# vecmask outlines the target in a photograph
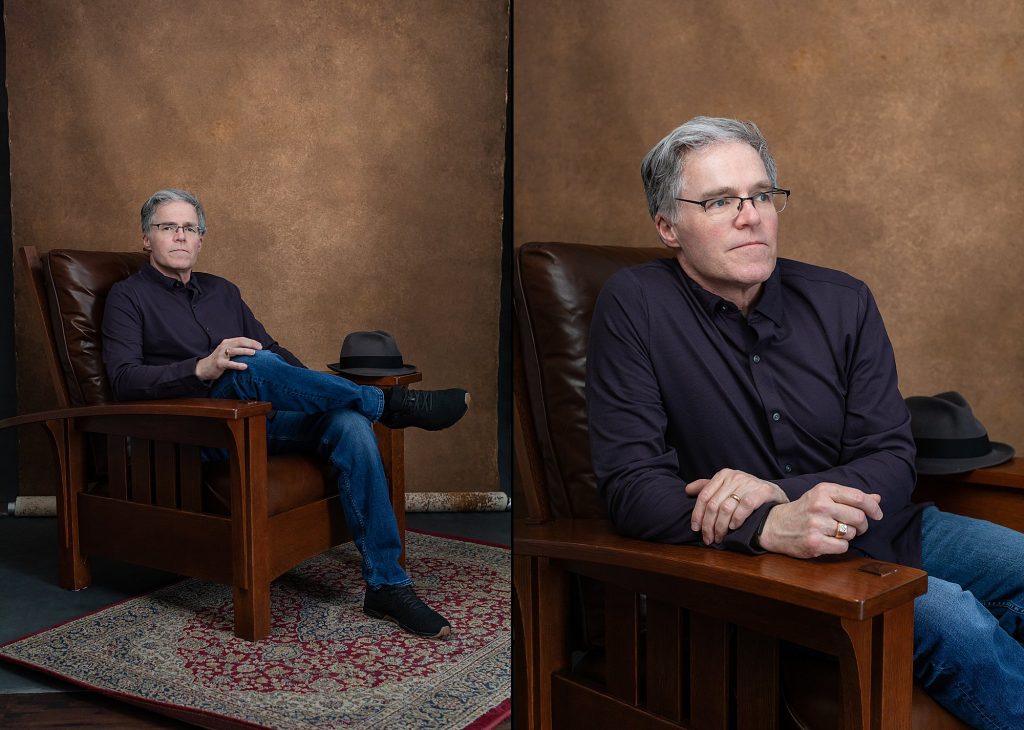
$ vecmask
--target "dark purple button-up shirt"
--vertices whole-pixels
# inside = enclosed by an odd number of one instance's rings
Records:
[[[156,399],[207,395],[212,383],[202,381],[194,374],[197,361],[206,356],[225,338],[244,336],[259,341],[265,349],[276,352],[293,365],[302,366],[300,361],[270,336],[242,299],[237,287],[225,279],[211,274],[192,272],[188,285],[162,274],[152,266],[148,265],[113,286],[106,301],[102,330],[104,362],[115,398],[119,400]]]
[[[781,258],[746,319],[735,305],[699,287],[672,258],[622,270],[609,280],[596,303],[588,359],[587,394],[593,466],[617,529],[629,536],[670,543],[697,543],[702,536],[689,528],[695,499],[685,495],[684,484],[729,467],[779,484],[792,501],[820,482],[831,482],[880,494],[884,517],[852,541],[851,550],[878,559],[919,567],[921,563],[920,509],[909,500],[915,483],[914,448],[908,412],[898,390],[894,355],[879,312],[867,286],[847,274]],[[752,553],[751,539],[772,505],[764,505],[725,538],[724,547]]]

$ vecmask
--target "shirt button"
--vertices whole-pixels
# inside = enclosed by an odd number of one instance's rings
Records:
[[[755,364],[760,362],[762,360],[761,359],[760,355],[756,354],[752,355],[752,360]]]
[[[728,311],[728,305],[724,303],[720,305],[719,306],[719,311],[723,313],[729,312]]]
[[[784,471],[787,473],[791,473],[793,469],[792,465],[788,463],[784,465]]]
[[[771,414],[771,416],[772,420],[776,422],[780,421],[782,416],[780,412],[776,411]]]

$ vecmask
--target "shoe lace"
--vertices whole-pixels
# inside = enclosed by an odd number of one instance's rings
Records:
[[[433,392],[429,391],[418,391],[408,390],[407,395],[409,400],[407,405],[409,412],[418,414],[429,413],[432,407]]]
[[[402,604],[405,608],[415,609],[426,608],[425,604],[418,597],[413,589],[409,586],[403,586],[393,589],[392,595],[396,602]]]

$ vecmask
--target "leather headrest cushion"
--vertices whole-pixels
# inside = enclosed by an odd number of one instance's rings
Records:
[[[91,405],[110,402],[112,398],[102,359],[101,336],[102,318],[106,297],[113,284],[129,276],[148,262],[148,257],[143,253],[61,250],[52,250],[43,257],[43,263],[49,309],[60,361],[68,387],[72,405]]]
[[[590,457],[584,386],[590,324],[597,297],[609,277],[621,268],[671,256],[666,248],[616,247],[558,243],[528,243],[518,250],[516,309],[524,368],[535,430],[545,465],[544,481],[548,488],[549,506],[554,516],[581,518],[603,516],[607,513],[597,493]]]

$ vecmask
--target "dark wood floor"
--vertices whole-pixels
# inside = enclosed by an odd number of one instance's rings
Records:
[[[109,699],[99,694],[84,691],[0,695],[0,727],[13,728],[91,728],[109,730],[125,730],[139,728],[187,728],[191,726],[131,705]]]
[[[0,695],[0,728],[38,729],[45,728],[89,728],[93,730],[128,730],[152,728],[188,728],[192,726],[132,705],[110,699],[98,694],[84,691]],[[498,726],[496,730],[511,730],[511,722],[507,721]]]

